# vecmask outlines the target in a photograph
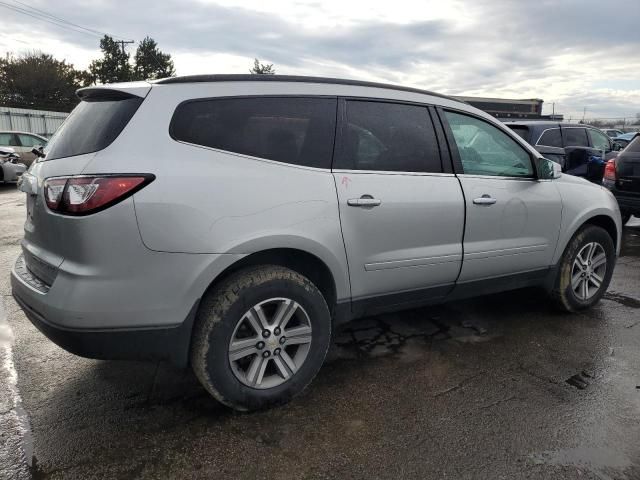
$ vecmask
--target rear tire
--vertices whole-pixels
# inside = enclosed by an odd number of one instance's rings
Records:
[[[561,260],[552,293],[552,297],[559,308],[564,311],[573,312],[589,308],[597,303],[607,290],[612,276],[616,258],[614,242],[607,232],[603,228],[593,225],[585,225],[577,232],[567,246]]]
[[[207,293],[203,298],[194,325],[191,352],[191,365],[202,385],[220,402],[236,410],[251,411],[285,403],[298,394],[312,381],[322,365],[330,343],[331,333],[331,316],[324,297],[311,281],[294,271],[280,266],[258,266],[245,269],[235,273]]]

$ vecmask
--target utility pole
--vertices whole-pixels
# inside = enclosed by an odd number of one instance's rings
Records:
[[[119,41],[115,41],[116,43],[120,43],[121,45],[123,55],[125,52],[125,44],[131,44],[136,43],[132,40],[128,41],[121,40]]]
[[[586,113],[586,105],[583,110],[582,124],[583,122],[584,124]]]
[[[555,102],[552,102],[552,118],[555,119]]]

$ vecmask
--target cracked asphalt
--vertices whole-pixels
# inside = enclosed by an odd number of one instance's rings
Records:
[[[23,196],[12,186],[0,186],[0,479],[207,478],[333,478],[640,479],[640,220],[636,219],[625,229],[624,248],[607,295],[595,309],[576,315],[559,314],[533,289],[354,321],[337,334],[324,367],[312,385],[288,406],[253,414],[235,414],[209,398],[190,371],[175,369],[164,364],[97,361],[72,356],[48,341],[28,322],[10,295],[9,270],[18,254],[25,208]]]

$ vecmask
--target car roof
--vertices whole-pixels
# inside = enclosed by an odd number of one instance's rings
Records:
[[[192,75],[171,77],[150,82],[157,85],[183,84],[190,83],[213,82],[290,82],[313,83],[347,85],[380,88],[417,93],[444,98],[459,103],[467,104],[465,102],[445,95],[422,89],[383,83],[356,80],[325,77],[282,75],[233,74],[205,74],[201,75]]]
[[[9,130],[0,130],[0,133],[22,134],[30,135],[38,137],[46,140],[46,138],[41,135],[34,133],[25,131]]]
[[[532,126],[544,128],[551,128],[558,127],[567,128],[571,127],[592,128],[599,129],[591,125],[585,124],[571,123],[552,121],[534,121],[509,121],[504,123],[509,126],[523,126],[532,127]]]

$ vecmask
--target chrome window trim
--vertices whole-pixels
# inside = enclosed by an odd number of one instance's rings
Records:
[[[457,176],[462,177],[470,178],[489,179],[512,180],[527,181],[539,181],[539,179],[535,177],[529,176],[524,176],[520,177],[516,176],[505,176],[491,175],[471,174],[467,174],[461,173],[463,174],[457,174]]]
[[[370,170],[348,169],[333,169],[331,172],[339,174],[366,174],[389,175],[412,176],[421,176],[444,177],[453,177],[457,176],[453,173],[435,172],[411,171],[390,171]]]

